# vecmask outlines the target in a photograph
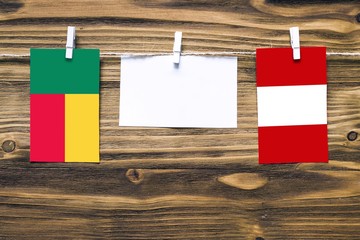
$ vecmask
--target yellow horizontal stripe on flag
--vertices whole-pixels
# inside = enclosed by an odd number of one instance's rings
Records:
[[[65,162],[99,162],[99,94],[66,94],[65,97]]]

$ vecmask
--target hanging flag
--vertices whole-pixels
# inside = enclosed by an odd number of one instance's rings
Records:
[[[328,162],[327,114],[327,86],[326,63],[326,47],[305,47],[301,49],[301,60],[293,60],[292,48],[280,48],[256,49],[256,56],[257,92],[258,120],[259,164],[283,163],[322,162]]]
[[[180,64],[174,64],[174,56],[162,56],[132,57],[127,56],[121,58],[121,74],[120,103],[119,126],[159,127],[192,128],[237,128],[237,57],[191,56],[181,56]]]
[[[100,61],[98,49],[73,49],[73,59],[65,59],[65,49],[30,49],[30,162],[99,162],[99,75]]]

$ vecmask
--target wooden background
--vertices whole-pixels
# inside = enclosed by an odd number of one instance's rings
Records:
[[[360,56],[328,55],[328,92],[329,164],[317,164],[257,165],[257,123],[254,55],[238,55],[238,129],[175,129],[119,128],[118,121],[120,58],[113,55],[101,58],[101,164],[29,164],[29,57],[8,57],[4,54],[27,55],[30,48],[65,48],[67,25],[77,26],[77,48],[100,48],[101,52],[172,52],[174,30],[183,31],[183,52],[244,51],[254,52],[257,47],[289,47],[289,27],[299,26],[302,46],[327,46],[329,53],[337,52],[360,53],[360,1],[308,0],[208,0],[61,0],[57,1],[39,0],[6,0],[0,2],[0,239],[266,239],[360,239],[360,140],[357,134],[360,130]],[[298,136],[289,134],[288,141]]]

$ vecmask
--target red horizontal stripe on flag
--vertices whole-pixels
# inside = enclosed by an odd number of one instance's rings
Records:
[[[30,162],[64,162],[65,148],[65,94],[31,94],[30,99]]]
[[[328,162],[328,148],[327,125],[312,125],[290,126],[262,127],[258,127],[259,135],[258,133],[259,149],[259,164],[284,163],[294,163],[317,162]]]
[[[257,86],[280,86],[303,85],[327,84],[326,69],[326,47],[301,47],[301,60],[293,60],[292,48],[265,48],[256,50],[256,70]]]

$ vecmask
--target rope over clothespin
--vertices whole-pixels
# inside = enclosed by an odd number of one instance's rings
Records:
[[[182,39],[182,32],[177,32],[179,31],[175,32],[174,46],[173,49],[173,61],[175,64],[179,64],[180,62],[181,49]]]
[[[65,54],[66,59],[72,59],[73,54],[73,50],[75,47],[75,27],[71,26],[68,26],[67,35],[66,52],[66,56]]]
[[[299,31],[299,27],[291,27],[290,30],[290,40],[293,51],[293,59],[296,60],[300,60],[300,44]]]

